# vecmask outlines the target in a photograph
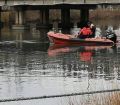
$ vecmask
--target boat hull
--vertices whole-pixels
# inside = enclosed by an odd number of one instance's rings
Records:
[[[71,36],[73,35],[71,35],[58,33],[50,32],[48,32],[48,36],[50,41],[51,42],[55,44],[70,45],[82,45],[80,46],[93,45],[91,46],[96,45],[94,46],[99,45],[113,45],[114,43],[114,42],[108,39],[102,38],[90,38],[82,39],[70,37]]]

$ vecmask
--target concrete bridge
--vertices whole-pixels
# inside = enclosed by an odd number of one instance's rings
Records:
[[[15,0],[1,0],[0,3],[1,8],[0,9],[1,12],[9,11],[14,11],[15,15],[15,20],[14,24],[12,28],[15,29],[24,29],[25,27],[25,20],[24,15],[25,17],[25,11],[30,10],[39,10],[40,22],[39,22],[41,26],[49,26],[49,11],[52,10],[57,9],[61,10],[61,27],[67,28],[65,27],[71,27],[70,15],[70,11],[71,9],[75,9],[80,10],[81,18],[80,16],[80,21],[85,21],[89,19],[89,11],[90,9],[94,9],[98,8],[99,5],[101,7],[115,5],[120,5],[120,0],[88,0]]]
[[[89,4],[93,4],[98,3],[96,4],[105,3],[112,3],[112,4],[116,3],[120,3],[120,0],[0,0],[0,4],[1,6],[4,5],[5,2],[8,2],[6,3],[12,6],[15,5],[51,5],[64,3],[71,4],[82,4],[86,3]]]

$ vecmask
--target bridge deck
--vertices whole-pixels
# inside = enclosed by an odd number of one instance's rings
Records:
[[[83,3],[90,4],[98,4],[105,3],[109,3],[113,4],[120,3],[120,0],[8,0],[7,3],[7,4],[12,6],[15,5],[51,5],[64,3],[69,4],[85,4]],[[6,0],[0,0],[0,6],[4,5],[5,1]]]

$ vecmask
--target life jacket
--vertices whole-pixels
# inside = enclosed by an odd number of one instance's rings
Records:
[[[80,35],[92,35],[93,33],[91,29],[86,27],[82,28],[80,31]]]

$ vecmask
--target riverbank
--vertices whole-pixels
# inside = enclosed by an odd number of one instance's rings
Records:
[[[69,100],[68,105],[120,105],[120,92],[112,92],[108,93],[103,93],[97,94],[89,95],[86,97],[87,96],[83,96],[83,100],[82,101],[78,99],[80,98],[76,97],[73,97],[69,98]]]

